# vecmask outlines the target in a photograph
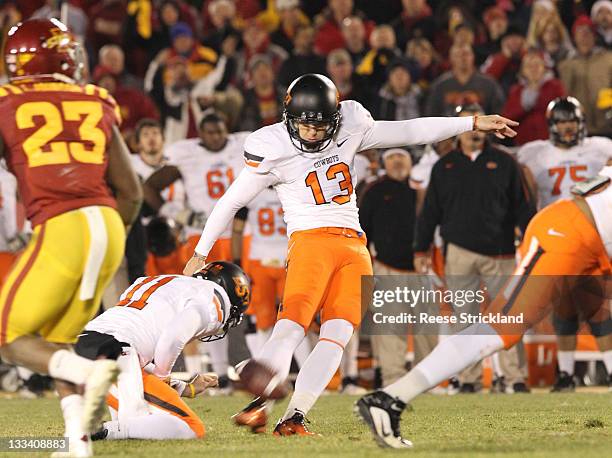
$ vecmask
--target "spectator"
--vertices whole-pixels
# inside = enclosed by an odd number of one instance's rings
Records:
[[[388,68],[388,76],[387,81],[378,93],[378,104],[373,111],[376,113],[375,118],[382,120],[405,120],[420,117],[421,90],[417,84],[412,82],[416,80],[416,66],[414,62],[402,58],[398,58],[391,63]]]
[[[547,68],[545,57],[541,51],[531,50],[524,55],[522,61],[519,82],[511,88],[503,110],[503,115],[521,123],[516,127],[517,135],[514,140],[515,145],[521,145],[534,140],[548,138],[548,125],[546,115],[548,103],[554,99],[566,95],[562,82],[555,78],[551,70]]]
[[[596,25],[598,37],[598,45],[610,50],[612,49],[612,0],[598,0],[593,5],[591,12],[591,19]]]
[[[597,135],[608,136],[612,135],[612,124],[606,116],[606,111],[604,107],[598,107],[598,99],[603,92],[612,86],[612,52],[596,46],[595,42],[596,34],[593,22],[586,16],[580,16],[575,22],[572,29],[572,33],[576,47],[576,56],[559,63],[559,75],[565,86],[568,94],[577,98],[583,106],[587,123],[587,129],[590,135]]]
[[[434,38],[435,34],[435,22],[432,14],[432,10],[425,0],[402,0],[402,5],[403,9],[399,18],[395,19],[391,24],[394,29],[396,35],[399,49],[404,49],[409,41],[415,38],[425,38],[431,42]]]
[[[325,60],[321,57],[314,53],[314,29],[309,26],[299,27],[295,34],[293,49],[288,59],[282,63],[278,76],[278,85],[285,90],[294,79],[306,73],[325,73]]]
[[[557,14],[551,14],[538,21],[534,27],[530,27],[526,43],[529,48],[537,48],[544,52],[552,61],[556,67],[559,62],[567,58],[575,52],[568,33],[560,18]]]
[[[367,108],[369,107],[370,95],[365,80],[354,73],[351,59],[349,53],[343,49],[336,49],[327,56],[327,73],[338,89],[341,100],[353,99],[359,102]]]
[[[106,44],[122,45],[124,23],[127,18],[127,12],[123,0],[105,0],[96,3],[90,8],[88,14],[89,18],[87,38],[87,45],[90,50],[90,56],[95,57],[102,46]]]
[[[414,60],[418,66],[418,73],[419,77],[418,84],[424,91],[428,89],[431,82],[435,80],[443,71],[441,59],[429,41],[424,38],[414,38],[408,42],[406,50],[406,56]]]
[[[449,54],[450,58],[451,70],[445,73],[435,80],[430,89],[425,112],[426,116],[443,116],[452,113],[456,106],[477,103],[484,107],[485,112],[490,113],[500,112],[504,102],[503,91],[497,82],[488,76],[478,72],[474,65],[474,54],[472,48],[468,46],[453,46]]]
[[[344,19],[342,23],[342,33],[345,43],[346,43],[345,48],[351,56],[352,62],[354,67],[358,65],[368,52],[368,48],[366,40],[366,30],[363,20],[357,16],[351,16]]]
[[[481,71],[495,79],[500,83],[505,94],[507,94],[510,88],[517,80],[517,75],[520,69],[521,61],[525,48],[525,39],[518,28],[510,26],[507,30],[501,40],[501,51],[489,57],[481,67]]]
[[[400,56],[400,52],[396,45],[395,34],[392,27],[388,25],[380,25],[373,30],[370,36],[370,43],[371,49],[366,55],[356,68],[356,73],[367,78],[370,87],[372,91],[377,91],[384,83],[386,79],[387,69],[388,64],[395,58]]]
[[[468,7],[461,3],[455,3],[441,2],[435,15],[438,19],[438,23],[436,29],[436,33],[433,39],[433,44],[438,53],[445,58],[448,56],[450,49],[453,45],[454,39],[454,35],[458,26],[466,24],[471,26],[474,31],[475,20],[469,11]]]
[[[234,2],[227,0],[214,0],[208,4],[208,11],[210,19],[210,26],[206,29],[206,33],[204,39],[204,43],[219,52],[221,52],[223,43],[229,36],[239,36],[238,23],[236,16],[236,8]]]
[[[373,256],[373,268],[375,275],[386,276],[378,278],[383,282],[382,289],[392,290],[395,285],[388,276],[402,275],[402,282],[408,282],[413,289],[422,289],[418,276],[407,276],[414,272],[412,245],[414,238],[414,229],[416,218],[416,192],[409,186],[409,177],[412,166],[411,156],[407,150],[395,148],[387,151],[383,154],[385,174],[366,188],[361,198],[359,211],[360,223],[366,234]],[[378,326],[372,333],[371,339],[374,357],[380,366],[383,385],[391,383],[405,374],[407,339],[407,327],[402,334],[395,326],[391,332]],[[430,336],[415,335],[415,363],[429,353],[436,343]]]
[[[417,220],[414,265],[417,272],[426,273],[431,263],[427,255],[432,243],[436,226],[440,225],[441,236],[447,244],[445,271],[447,285],[451,291],[477,291],[483,282],[490,297],[495,297],[508,276],[515,271],[515,231],[518,226],[523,231],[536,209],[526,193],[521,168],[511,156],[489,142],[484,133],[472,131],[461,134],[458,138],[458,147],[446,155],[434,165],[422,210]],[[524,368],[518,369],[518,353],[515,349],[500,353],[500,361],[503,371],[514,391],[528,391],[524,381]],[[476,367],[464,371],[462,392],[472,392],[478,390],[481,370]],[[455,308],[456,312],[479,314],[481,304],[476,300]],[[460,117],[484,113],[478,105],[470,105],[460,110]]]
[[[101,47],[98,56],[99,65],[107,69],[117,78],[121,86],[142,89],[142,81],[127,72],[125,68],[125,55],[121,47],[111,44]]]
[[[475,47],[476,62],[479,67],[485,61],[488,56],[498,53],[501,49],[501,40],[508,28],[508,20],[506,12],[498,6],[492,6],[485,10],[482,16],[486,29],[487,38],[485,42]]]
[[[237,75],[242,75],[240,83],[243,89],[247,89],[253,86],[249,78],[250,74],[248,70],[251,66],[249,61],[255,56],[265,55],[271,63],[274,74],[277,75],[283,62],[288,56],[286,51],[279,46],[271,42],[269,34],[261,24],[253,19],[247,26],[243,33],[242,39],[244,46],[243,50],[239,54],[237,68]]]
[[[328,0],[328,6],[320,15],[315,18],[315,25],[317,29],[317,33],[315,39],[315,51],[325,56],[335,49],[345,47],[345,43],[341,28],[344,20],[350,16],[356,15],[364,19],[364,15],[358,11],[354,11],[354,4],[353,0]],[[367,35],[372,27],[370,21],[364,21]]]
[[[308,18],[299,8],[299,0],[276,0],[276,8],[280,17],[280,23],[277,29],[271,35],[271,41],[275,44],[283,48],[287,53],[291,52],[297,30],[301,27],[307,26],[310,22]]]
[[[462,23],[457,25],[452,36],[452,40],[453,45],[468,45],[474,48],[475,40],[475,30],[470,24],[466,23]]]
[[[281,118],[283,105],[283,95],[275,85],[275,76],[272,64],[268,57],[263,56],[254,56],[250,63],[249,72],[253,87],[244,93],[244,104],[239,123],[239,131],[254,131],[261,127],[279,122]]]
[[[121,81],[112,70],[99,64],[95,69],[93,75],[93,81],[98,85],[108,90],[114,97],[120,109],[122,121],[121,126],[121,132],[126,140],[126,143],[134,149],[135,145],[132,138],[133,133],[136,126],[139,121],[144,118],[152,118],[159,121],[160,116],[157,108],[151,98],[145,94],[142,90],[131,87],[124,86]]]

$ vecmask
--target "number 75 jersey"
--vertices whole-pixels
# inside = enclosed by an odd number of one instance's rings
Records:
[[[526,144],[518,151],[517,156],[519,162],[529,168],[534,177],[538,187],[538,207],[542,208],[562,198],[571,198],[570,188],[576,183],[596,175],[612,158],[612,140],[604,137],[587,137],[578,145],[565,149],[559,148],[549,141],[537,140]]]
[[[111,140],[112,126],[120,123],[119,109],[107,90],[91,85],[81,86],[59,82],[31,82],[14,85],[8,84],[0,87],[0,135],[5,146],[5,155],[9,169],[17,178],[19,191],[26,208],[26,215],[34,226],[62,213],[86,206],[99,205],[115,207],[115,201],[105,179],[108,162],[107,146]]]
[[[289,236],[296,231],[325,227],[345,227],[361,232],[354,190],[357,180],[354,165],[354,157],[357,152],[368,148],[366,137],[374,122],[368,111],[355,101],[345,101],[340,103],[341,122],[337,133],[328,146],[320,153],[303,153],[295,147],[283,122],[264,127],[251,134],[246,140],[244,158],[249,171],[259,174],[268,174],[274,177],[273,184],[281,202]]]

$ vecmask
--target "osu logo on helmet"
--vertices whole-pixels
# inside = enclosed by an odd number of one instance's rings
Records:
[[[84,52],[81,46],[63,23],[56,19],[30,19],[20,23],[10,29],[5,42],[4,57],[9,78],[12,81],[24,79],[34,79],[47,78],[72,83],[81,82],[85,66]]]

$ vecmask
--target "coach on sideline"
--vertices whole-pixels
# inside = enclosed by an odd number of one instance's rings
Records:
[[[535,205],[529,198],[519,166],[511,156],[487,140],[486,134],[478,132],[466,132],[458,137],[457,148],[439,160],[433,168],[422,211],[418,217],[415,239],[415,268],[418,272],[427,273],[431,261],[428,255],[436,226],[440,225],[441,235],[446,245],[445,273],[448,287],[451,291],[475,291],[485,286],[489,297],[495,297],[507,277],[513,273],[515,266],[515,228],[519,227],[522,233],[535,212]],[[524,381],[526,374],[524,358],[519,358],[519,350],[514,349],[499,354],[499,368],[505,377],[497,380],[496,387],[499,391],[528,391]],[[466,370],[461,376],[462,392],[476,392],[481,386],[482,371],[480,364]],[[473,104],[457,108],[457,116],[471,116],[484,114],[480,105]],[[479,313],[481,303],[474,301],[461,307],[455,306],[455,312]]]

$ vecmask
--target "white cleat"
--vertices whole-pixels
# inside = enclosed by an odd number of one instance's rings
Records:
[[[116,361],[107,359],[95,360],[93,369],[85,383],[82,423],[83,429],[88,435],[98,431],[103,417],[106,410],[105,405],[106,396],[110,387],[117,379],[119,372],[119,368]]]

